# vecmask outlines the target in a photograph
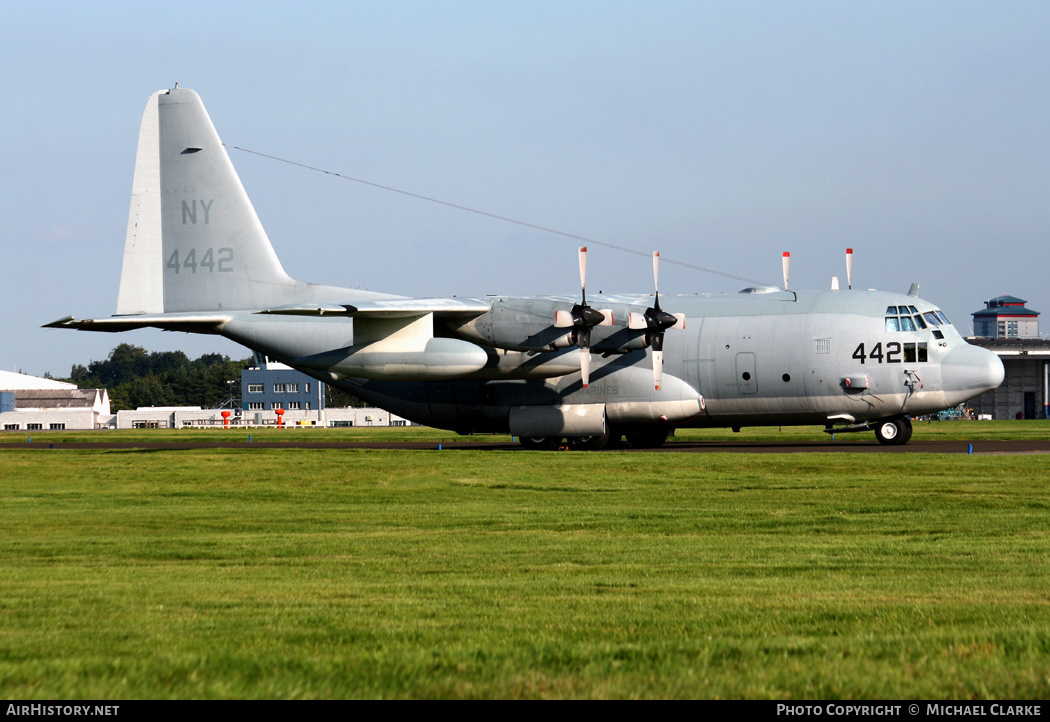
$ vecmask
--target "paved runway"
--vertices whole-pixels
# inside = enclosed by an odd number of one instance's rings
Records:
[[[712,453],[716,452],[749,453],[946,453],[970,454],[970,443],[974,454],[1050,454],[1050,439],[1045,440],[935,441],[914,440],[903,446],[885,446],[873,440],[772,442],[746,441],[735,442],[717,441],[688,441],[670,440],[658,450],[636,450],[625,447],[607,450],[603,453],[632,453],[638,451],[655,451],[661,453]],[[299,441],[273,442],[217,441],[213,442],[86,442],[0,443],[0,450],[22,449],[41,450],[75,450],[79,449],[144,450],[217,449],[226,448],[251,449],[353,449],[436,450],[440,447],[436,442],[323,442]],[[440,444],[443,450],[518,450],[529,454],[517,443],[465,440]]]

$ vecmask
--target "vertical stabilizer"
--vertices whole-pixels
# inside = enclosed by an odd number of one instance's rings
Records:
[[[141,128],[117,314],[251,309],[288,303],[296,283],[285,274],[198,94],[191,90],[177,88],[156,93],[148,101]]]
[[[150,97],[144,113],[140,129],[119,293],[116,314],[121,315],[163,312],[163,290],[161,254],[161,213],[158,116],[157,109],[157,97],[167,91],[159,91]]]

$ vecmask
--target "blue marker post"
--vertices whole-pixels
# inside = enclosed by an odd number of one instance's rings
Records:
[[[972,443],[968,443],[968,454],[971,454],[972,456],[973,451],[973,447]]]

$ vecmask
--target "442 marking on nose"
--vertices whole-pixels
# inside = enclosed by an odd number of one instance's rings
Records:
[[[860,343],[853,353],[851,358],[859,360],[862,365],[868,361],[891,364],[900,363],[923,363],[928,361],[928,347],[926,342],[910,343],[891,342],[885,343],[885,351],[882,342],[878,342],[871,348],[870,352],[865,353],[865,343]]]

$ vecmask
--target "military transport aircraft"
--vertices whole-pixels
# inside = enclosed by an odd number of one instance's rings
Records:
[[[916,296],[854,289],[796,293],[785,289],[755,287],[734,294],[662,296],[658,293],[626,296],[601,295],[596,308],[586,297],[586,249],[580,249],[581,297],[412,298],[294,281],[284,272],[197,93],[178,87],[151,95],[142,119],[116,315],[107,318],[55,320],[49,327],[115,332],[145,327],[221,335],[413,421],[462,433],[510,432],[527,448],[600,449],[625,437],[635,447],[659,447],[674,426],[706,427],[817,424],[829,431],[873,431],[882,444],[903,444],[911,437],[910,416],[940,411],[1000,385],[1004,366],[993,353],[967,344],[937,306]],[[654,254],[654,281],[658,281],[658,254]]]

